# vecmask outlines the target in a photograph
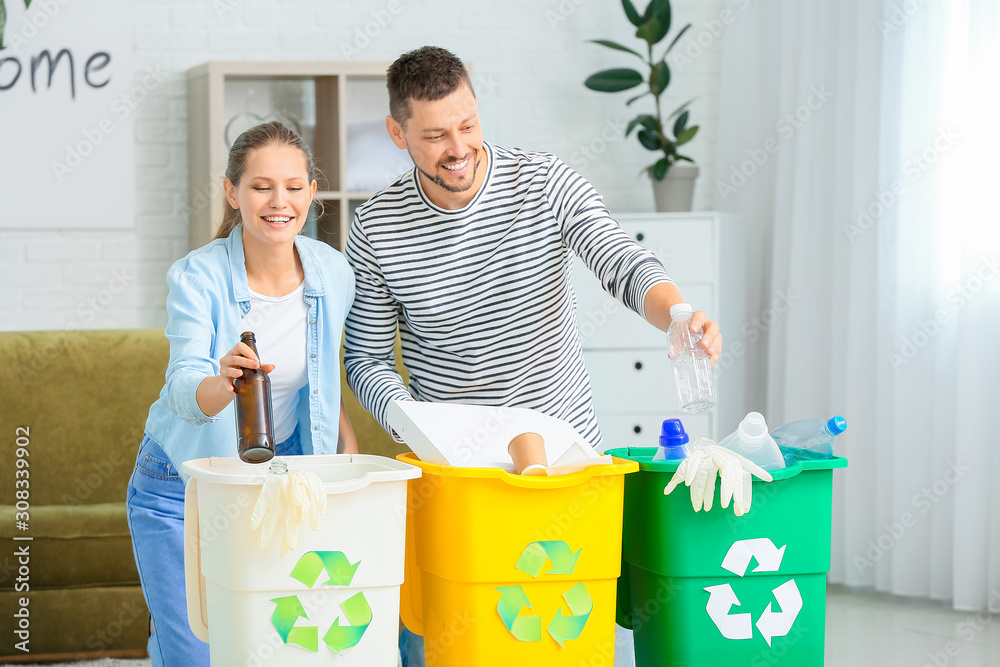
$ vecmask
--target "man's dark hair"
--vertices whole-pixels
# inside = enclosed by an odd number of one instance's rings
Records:
[[[390,113],[395,120],[404,125],[412,115],[410,100],[432,101],[444,98],[458,89],[464,83],[475,95],[468,72],[460,59],[448,50],[432,46],[425,46],[402,55],[387,69],[387,86],[390,102]]]

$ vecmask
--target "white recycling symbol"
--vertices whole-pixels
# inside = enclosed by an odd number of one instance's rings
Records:
[[[730,609],[741,604],[729,583],[703,588],[711,594],[705,609],[724,637],[735,640],[752,639],[752,613],[729,614]],[[778,549],[768,537],[736,541],[732,544],[723,561],[722,567],[740,577],[744,576],[752,558],[756,558],[758,565],[752,572],[778,572],[786,546]],[[774,612],[770,601],[755,624],[769,645],[773,637],[785,636],[789,633],[802,606],[802,597],[793,578],[771,591],[782,611]]]

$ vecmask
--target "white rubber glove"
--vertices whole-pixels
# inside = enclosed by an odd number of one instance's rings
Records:
[[[713,505],[716,485],[716,475],[718,472],[722,482],[720,497],[722,507],[727,508],[732,500],[736,516],[741,516],[749,511],[752,503],[752,475],[766,482],[772,481],[772,475],[736,452],[719,446],[713,441],[707,438],[700,438],[694,445],[691,455],[683,460],[665,489],[664,494],[670,494],[682,481],[691,488],[691,498],[693,509],[697,512],[704,507],[705,511],[710,511]]]
[[[664,491],[664,495],[668,495],[683,481],[691,490],[691,500],[694,511],[699,512],[705,506],[706,511],[711,509],[714,496],[716,470],[711,459],[711,455],[702,448],[697,446],[692,449],[691,454],[682,461]],[[709,486],[709,473],[711,473],[711,486]],[[708,490],[706,502],[706,490]]]

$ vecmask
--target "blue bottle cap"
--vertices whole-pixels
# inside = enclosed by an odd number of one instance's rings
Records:
[[[827,422],[827,429],[835,436],[843,433],[846,429],[846,420],[840,416],[835,416]]]
[[[668,419],[662,422],[661,433],[659,440],[660,447],[675,447],[689,443],[689,436],[685,431],[682,423],[680,419]]]

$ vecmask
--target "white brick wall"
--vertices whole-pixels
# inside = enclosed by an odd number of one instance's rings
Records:
[[[135,0],[135,80],[138,87],[149,67],[162,73],[162,80],[135,109],[136,224],[129,231],[0,231],[0,330],[158,327],[164,325],[165,270],[187,250],[186,69],[211,60],[338,60],[370,21],[388,22],[351,60],[390,61],[404,51],[429,43],[445,46],[473,64],[485,135],[490,142],[556,153],[593,182],[614,212],[653,210],[649,181],[637,174],[653,157],[632,138],[624,139],[624,125],[636,113],[650,109],[641,102],[626,109],[628,94],[604,95],[586,90],[581,81],[600,69],[638,64],[634,57],[585,42],[604,37],[632,46],[637,42],[618,2],[610,0],[520,0],[459,4],[441,0],[209,0],[198,2]],[[695,209],[711,207],[720,46],[704,23],[718,17],[727,0],[673,0],[675,26],[691,21],[690,44],[700,33],[707,48],[691,62],[675,69],[664,112],[693,96],[692,121],[703,125],[689,152],[703,167],[696,192]],[[91,11],[101,12],[101,0],[94,0]],[[2,169],[17,168],[7,161]]]

